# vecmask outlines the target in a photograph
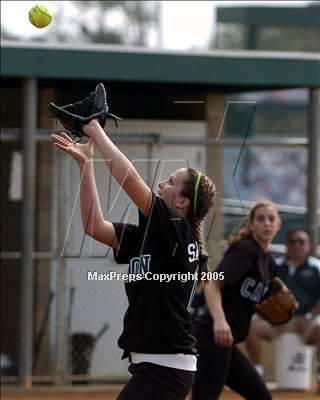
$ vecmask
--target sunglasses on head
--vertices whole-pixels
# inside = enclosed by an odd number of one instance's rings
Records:
[[[297,239],[289,239],[288,242],[289,245],[299,244],[300,245],[304,245],[306,242],[306,240],[299,238]]]

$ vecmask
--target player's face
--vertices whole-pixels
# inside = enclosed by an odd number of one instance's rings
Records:
[[[251,230],[254,238],[260,242],[266,243],[271,242],[273,238],[276,234],[280,228],[280,220],[278,216],[277,212],[273,207],[269,206],[263,206],[256,209],[254,215],[253,220],[250,225]]]
[[[182,168],[177,170],[166,179],[166,180],[159,182],[158,187],[157,193],[164,201],[168,207],[172,209],[183,208],[189,204],[189,200],[184,197],[180,195],[184,185],[184,181],[188,178],[188,172],[186,168]]]
[[[306,232],[302,231],[296,231],[292,233],[292,234],[288,239],[286,245],[287,243],[287,254],[290,259],[290,257],[297,258],[304,258],[308,256],[310,251],[310,243],[309,238]]]

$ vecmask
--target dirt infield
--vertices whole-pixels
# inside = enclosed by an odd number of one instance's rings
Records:
[[[1,391],[1,399],[5,400],[78,400],[90,399],[91,400],[114,400],[122,387],[120,386],[111,386],[113,387],[108,387],[96,389],[78,388],[56,390],[52,389],[46,389],[33,390],[29,392],[23,392],[11,389]],[[319,400],[319,395],[305,392],[287,392],[273,391],[273,400]],[[223,400],[240,400],[243,398],[228,391],[224,391],[224,392],[220,399]]]

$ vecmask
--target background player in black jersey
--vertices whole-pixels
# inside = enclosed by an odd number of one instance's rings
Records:
[[[224,281],[209,281],[204,290],[206,302],[203,312],[196,320],[195,333],[198,343],[199,356],[193,392],[192,400],[217,400],[225,384],[248,400],[270,400],[271,396],[260,376],[242,352],[237,348],[236,344],[243,341],[247,337],[251,318],[255,311],[255,305],[261,301],[268,288],[269,283],[274,274],[275,262],[267,251],[269,245],[280,227],[280,220],[276,206],[267,200],[258,203],[250,210],[247,223],[244,228],[240,230],[237,236],[232,238],[230,246],[215,270],[224,273]]]
[[[85,232],[98,241],[113,247],[115,259],[119,263],[129,263],[129,273],[135,278],[125,284],[129,305],[125,315],[123,332],[117,344],[125,351],[123,357],[130,357],[132,363],[129,368],[132,376],[117,399],[145,400],[183,400],[191,388],[196,367],[196,357],[195,340],[191,333],[191,318],[188,310],[195,290],[196,281],[191,279],[185,282],[178,279],[162,283],[153,279],[157,274],[166,273],[170,276],[180,273],[197,273],[202,248],[200,229],[202,221],[213,203],[215,187],[208,177],[193,169],[182,168],[176,171],[166,180],[158,184],[157,195],[150,190],[131,163],[109,138],[96,120],[93,120],[82,129],[91,140],[86,144],[74,143],[66,133],[52,136],[54,145],[72,156],[78,164],[81,174],[80,198],[82,219]],[[95,181],[93,163],[93,150],[95,142],[113,176],[126,192],[139,210],[139,225],[114,223],[104,220]]]

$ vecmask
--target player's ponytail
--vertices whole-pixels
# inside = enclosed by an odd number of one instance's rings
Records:
[[[207,214],[214,203],[216,189],[214,183],[204,174],[194,169],[190,168],[188,170],[188,177],[184,184],[181,194],[189,199],[190,203],[187,215],[187,219],[190,221],[195,239],[196,239],[200,246],[199,263],[199,272],[200,272],[206,269],[208,257],[205,251],[201,233],[201,224]]]

